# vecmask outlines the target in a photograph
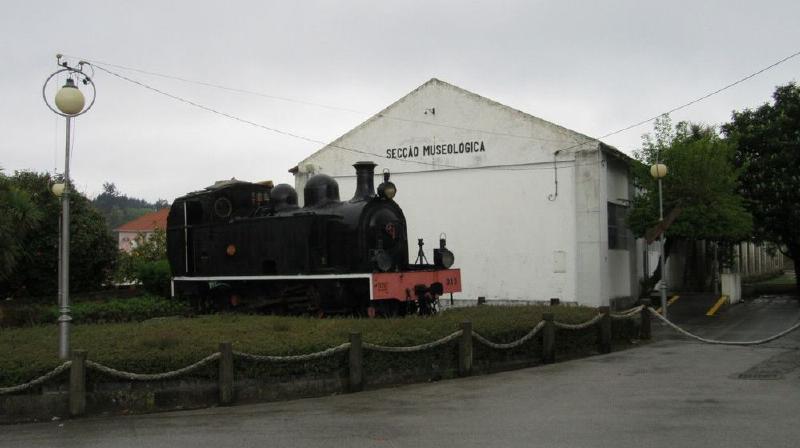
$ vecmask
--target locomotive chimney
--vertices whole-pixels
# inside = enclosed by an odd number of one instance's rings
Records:
[[[374,185],[374,169],[376,165],[375,163],[367,161],[356,162],[353,166],[356,170],[356,190],[352,201],[365,200],[375,196]]]

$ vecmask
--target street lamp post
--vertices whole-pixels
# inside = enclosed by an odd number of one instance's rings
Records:
[[[666,319],[667,315],[667,308],[666,291],[667,287],[666,282],[666,269],[664,249],[664,236],[666,232],[666,228],[662,228],[659,240],[660,242],[660,256],[661,274],[660,291],[661,307],[663,315]],[[657,162],[657,163],[651,166],[650,173],[658,181],[659,201],[659,219],[662,224],[664,220],[663,207],[662,178],[667,175],[667,166],[663,164]]]
[[[70,324],[71,320],[69,302],[69,289],[70,217],[69,198],[70,194],[69,179],[70,144],[72,119],[88,111],[94,103],[96,93],[93,81],[83,70],[85,62],[79,62],[77,67],[71,66],[65,61],[61,61],[62,55],[57,55],[57,64],[60,68],[46,79],[42,89],[43,98],[46,104],[53,112],[66,118],[66,141],[64,177],[63,182],[52,185],[52,192],[62,200],[61,229],[59,241],[59,261],[58,280],[59,290],[58,294],[59,306],[59,358],[64,359],[69,358],[70,344]],[[46,93],[47,84],[59,74],[67,74],[66,84],[58,91],[54,99],[56,108],[49,102]],[[84,95],[78,88],[76,81],[92,88],[92,98],[87,107]]]

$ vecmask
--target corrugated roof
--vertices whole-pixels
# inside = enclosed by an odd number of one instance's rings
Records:
[[[121,232],[147,232],[155,230],[157,228],[162,229],[166,229],[167,219],[169,208],[164,208],[155,212],[148,213],[140,217],[126,223],[114,230],[116,231]]]

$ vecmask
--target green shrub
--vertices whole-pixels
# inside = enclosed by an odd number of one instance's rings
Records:
[[[170,292],[170,285],[171,273],[169,264],[167,260],[159,260],[157,261],[145,262],[138,266],[137,271],[137,276],[142,285],[143,289],[149,293],[164,297],[168,297]]]
[[[143,373],[157,373],[177,369],[193,363],[216,351],[220,342],[229,340],[236,351],[268,355],[292,355],[313,353],[347,342],[351,331],[360,331],[365,342],[393,346],[409,346],[431,342],[457,331],[461,321],[472,321],[474,331],[495,342],[512,342],[527,333],[540,322],[542,312],[553,312],[557,321],[574,324],[586,321],[598,313],[595,309],[586,307],[500,306],[483,306],[449,310],[433,317],[410,317],[402,319],[374,319],[286,317],[225,314],[173,319],[98,325],[74,325],[71,347],[88,350],[89,359],[117,369]],[[58,329],[53,325],[28,328],[7,329],[0,332],[0,387],[26,382],[61,364],[56,355]],[[378,380],[383,373],[403,373],[410,380],[429,374],[430,379],[457,368],[457,341],[436,349],[414,353],[392,354],[365,351],[365,375],[370,382]],[[347,364],[347,353],[309,362],[263,363],[236,359],[236,378],[267,378],[289,380],[296,376],[342,374]],[[512,351],[490,349],[474,341],[476,371],[492,371],[498,363],[525,358],[535,362],[541,349],[541,334]],[[557,358],[563,359],[596,351],[597,345],[596,327],[578,331],[558,330],[556,336]],[[617,342],[635,337],[636,326],[614,320],[611,325]],[[214,378],[216,365],[191,376]],[[176,304],[151,296],[153,303]],[[91,374],[89,381],[101,381],[102,376]],[[119,316],[107,310],[103,317]]]
[[[140,321],[157,317],[183,315],[188,313],[188,309],[184,303],[175,300],[152,296],[141,296],[123,299],[114,299],[106,301],[80,302],[73,303],[70,308],[73,323],[81,324]],[[36,305],[21,305],[4,307],[0,324],[5,327],[38,325],[55,323],[59,316],[58,305]]]

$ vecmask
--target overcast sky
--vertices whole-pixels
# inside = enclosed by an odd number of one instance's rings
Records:
[[[440,79],[595,138],[657,114],[719,88],[800,50],[799,1],[605,1],[601,2],[399,1],[106,1],[4,1],[0,19],[0,46],[5,63],[0,78],[6,97],[0,110],[0,165],[8,174],[16,170],[63,171],[64,120],[47,109],[41,98],[42,83],[56,68],[55,53],[117,65],[335,107],[327,108],[207,87],[104,65],[110,69],[157,88],[256,123],[328,143],[434,76]],[[115,182],[121,193],[150,200],[173,198],[226,178],[292,182],[287,170],[322,145],[277,134],[200,110],[97,71],[97,102],[91,111],[77,119],[72,175],[79,188],[91,197],[99,193],[104,182]],[[775,86],[797,80],[800,69],[799,56],[735,87],[672,115],[674,121],[685,120],[716,124],[729,120],[731,111],[755,107],[769,100]],[[630,154],[650,124],[603,140]]]

